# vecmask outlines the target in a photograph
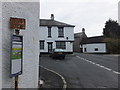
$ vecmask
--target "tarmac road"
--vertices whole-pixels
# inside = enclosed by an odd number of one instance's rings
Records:
[[[46,56],[42,56],[40,60],[41,60],[41,65],[48,68],[53,70],[57,72],[63,76],[67,82],[68,88],[118,88],[118,75],[120,75],[118,71],[118,57],[114,56],[94,55],[96,54],[81,54],[75,53],[76,56],[72,55],[68,55],[65,59],[66,60],[51,59],[50,57]]]

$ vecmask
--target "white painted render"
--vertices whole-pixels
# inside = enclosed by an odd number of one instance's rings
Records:
[[[118,3],[118,21],[120,25],[120,0]]]
[[[0,90],[2,89],[2,8],[1,7],[2,3],[0,1]]]
[[[26,28],[25,30],[21,30],[20,35],[23,35],[24,39],[23,39],[24,44],[23,49],[23,74],[19,76],[19,88],[37,88],[38,86],[38,81],[39,61],[39,39],[38,35],[39,25],[39,0],[35,0],[38,2],[2,2],[2,6],[0,8],[2,8],[2,43],[1,42],[0,40],[0,45],[2,44],[2,88],[14,88],[14,83],[15,79],[14,78],[10,78],[10,59],[11,41],[11,35],[13,32],[14,31],[9,28],[9,23],[10,17],[14,17],[27,19],[26,20]],[[11,1],[16,1],[14,0],[8,0]],[[0,52],[0,56],[1,58],[1,53]],[[30,1],[35,1],[33,0],[32,0]],[[0,50],[1,52],[1,47]],[[1,70],[0,73],[1,75]],[[1,59],[0,60],[1,62]]]
[[[41,0],[1,0],[1,2],[39,2]]]
[[[45,43],[45,47],[44,50],[40,50],[40,52],[48,52],[48,46],[47,42],[53,42],[53,48],[56,48],[56,42],[54,41],[58,40],[63,41],[67,40],[66,37],[68,37],[68,41],[74,41],[74,27],[64,27],[64,38],[59,38],[58,35],[58,27],[57,26],[53,26],[51,29],[51,36],[53,37],[49,38],[48,37],[48,27],[46,26],[40,26],[39,33],[39,39],[41,40],[45,40],[44,45]],[[65,52],[73,52],[73,42],[66,42],[66,47]]]
[[[106,49],[106,44],[104,43],[98,43],[94,44],[83,44],[82,49],[83,47],[83,53],[105,53],[107,52]],[[95,48],[98,48],[98,51],[95,51]],[[86,48],[86,52],[85,52],[85,48]]]

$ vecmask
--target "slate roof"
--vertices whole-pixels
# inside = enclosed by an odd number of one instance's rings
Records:
[[[102,36],[96,36],[94,37],[90,37],[83,39],[82,38],[81,44],[86,44],[99,43],[104,43],[103,39],[105,38]]]
[[[76,37],[80,37],[84,34],[82,32],[80,33],[75,33],[74,35],[75,39]]]
[[[72,25],[61,22],[55,20],[47,19],[40,19],[40,26],[52,26],[65,27],[74,27],[76,26]]]

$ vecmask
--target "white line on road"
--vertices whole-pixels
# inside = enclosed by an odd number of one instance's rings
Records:
[[[99,64],[86,59],[79,56],[75,56],[79,58],[80,58],[80,59],[90,63],[97,66],[109,71],[111,71],[116,74],[120,74],[120,72],[117,72],[111,69]]]
[[[113,73],[120,74],[120,72],[113,71]]]
[[[109,71],[111,71],[113,70],[106,67],[103,68]]]

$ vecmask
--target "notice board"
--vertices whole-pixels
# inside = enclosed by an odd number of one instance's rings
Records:
[[[14,77],[22,74],[22,67],[23,53],[23,36],[16,35],[12,35],[12,39],[11,42],[12,40],[11,45],[11,77]]]

